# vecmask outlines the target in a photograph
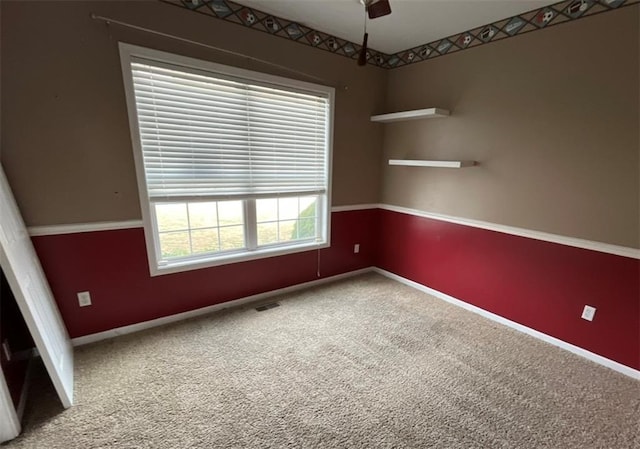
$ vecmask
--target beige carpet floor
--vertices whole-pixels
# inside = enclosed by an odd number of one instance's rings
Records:
[[[49,383],[35,382],[27,405],[23,434],[7,446],[11,448],[536,448],[640,448],[640,383],[627,377],[380,276],[369,274],[280,297],[280,307],[261,312],[246,306],[76,349],[76,406],[63,412]]]

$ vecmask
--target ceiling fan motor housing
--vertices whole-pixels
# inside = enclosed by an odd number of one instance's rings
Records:
[[[391,9],[390,7],[389,0],[360,0],[365,7],[369,17],[369,19],[373,19],[387,15],[391,13]]]

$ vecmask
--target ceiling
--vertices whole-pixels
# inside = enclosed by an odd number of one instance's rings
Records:
[[[391,54],[437,40],[490,23],[558,2],[546,0],[390,0],[392,11],[391,15],[367,21],[367,29],[369,33],[369,48]],[[354,42],[362,42],[364,19],[364,7],[356,0],[234,0],[235,2],[266,13],[291,20],[323,32]]]

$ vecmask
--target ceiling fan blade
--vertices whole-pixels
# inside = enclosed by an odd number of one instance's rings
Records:
[[[392,12],[390,6],[389,0],[378,0],[378,1],[367,6],[367,10],[369,19],[373,19],[387,15]]]
[[[367,49],[368,33],[366,33],[365,32],[362,46],[358,59],[358,66],[362,66],[366,65],[367,59]]]

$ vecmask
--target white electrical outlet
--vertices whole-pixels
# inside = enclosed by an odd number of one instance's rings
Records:
[[[582,313],[581,318],[589,321],[593,321],[596,310],[596,308],[588,305],[585,305],[585,306]]]
[[[86,291],[85,292],[81,292],[77,293],[78,300],[80,308],[81,307],[83,307],[92,305],[91,296],[90,297],[90,292]]]
[[[360,249],[360,244],[355,244],[354,247],[354,253],[359,253]]]

